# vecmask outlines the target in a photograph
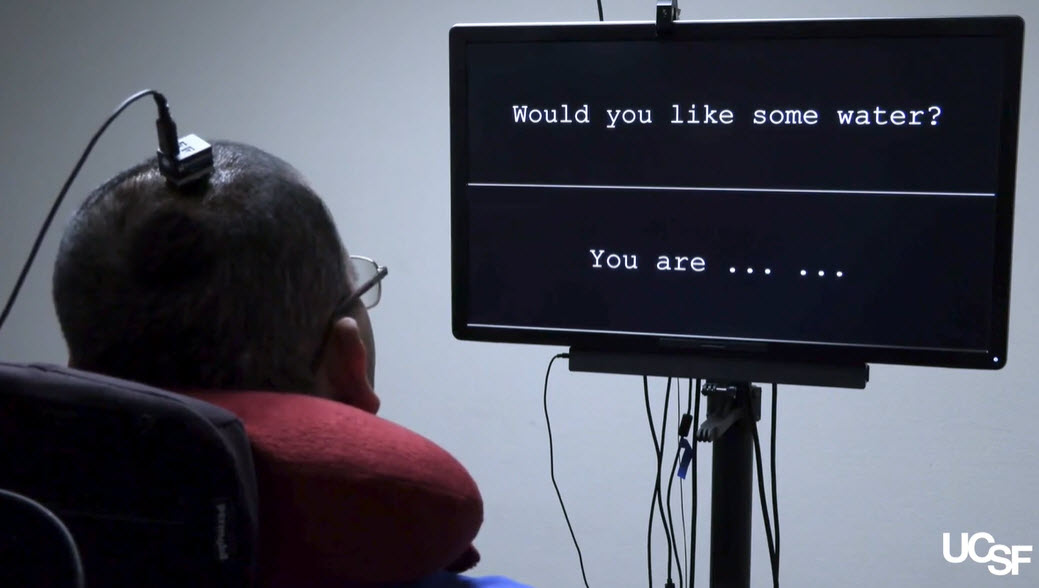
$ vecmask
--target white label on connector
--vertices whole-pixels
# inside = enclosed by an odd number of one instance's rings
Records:
[[[179,139],[178,148],[178,159],[185,159],[193,155],[210,147],[209,143],[194,134],[189,134]]]

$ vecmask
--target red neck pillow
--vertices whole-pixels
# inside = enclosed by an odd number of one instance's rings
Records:
[[[259,491],[260,555],[259,583],[265,586],[337,586],[410,581],[440,570],[465,571],[480,559],[471,544],[483,521],[481,493],[464,467],[445,450],[412,431],[357,408],[326,399],[284,392],[192,392],[188,394],[229,410],[243,421],[253,449]]]

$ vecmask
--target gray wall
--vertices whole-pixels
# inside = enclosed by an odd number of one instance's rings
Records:
[[[157,87],[170,97],[181,131],[254,143],[296,164],[326,198],[351,251],[371,255],[391,268],[382,305],[373,313],[379,349],[378,383],[385,415],[434,439],[468,465],[486,499],[486,521],[478,541],[484,574],[507,574],[542,588],[579,585],[578,566],[550,482],[540,390],[547,358],[561,349],[457,342],[449,332],[449,174],[447,30],[455,22],[594,20],[593,0],[394,2],[173,2],[30,2],[9,0],[0,4],[0,292],[5,298],[54,195],[96,126],[123,97],[142,87]],[[1034,586],[1039,584],[1039,562],[1025,566],[1019,577],[995,578],[980,565],[948,565],[941,556],[941,532],[988,531],[1004,544],[1039,544],[1037,390],[1039,267],[1031,255],[1039,248],[1038,223],[1036,46],[1026,45],[1009,366],[997,373],[875,366],[867,391],[783,387],[778,441],[785,586]],[[557,363],[550,396],[557,447],[557,468],[594,587],[640,586],[645,582],[645,526],[654,468],[638,378],[570,374]],[[154,150],[153,107],[143,104],[130,110],[100,142],[62,209],[0,340],[0,359],[64,362],[66,355],[49,294],[50,273],[62,225],[89,189]],[[826,0],[732,0],[725,2],[684,2],[686,18],[834,17],[1013,13],[1039,24],[1039,5],[1030,0]],[[615,20],[647,20],[653,1],[605,0],[606,16]],[[770,582],[760,515],[754,514],[754,584]],[[701,519],[698,580],[706,585],[708,521]],[[704,449],[700,473],[708,479],[711,454]],[[655,569],[664,567],[663,542],[657,542]],[[700,494],[701,505],[710,504],[706,482]]]

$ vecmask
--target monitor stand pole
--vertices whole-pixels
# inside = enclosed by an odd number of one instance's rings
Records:
[[[695,435],[698,442],[713,442],[710,568],[710,588],[750,588],[753,475],[753,440],[751,426],[760,419],[761,403],[761,389],[748,383],[708,382],[702,392],[707,398],[707,416]]]

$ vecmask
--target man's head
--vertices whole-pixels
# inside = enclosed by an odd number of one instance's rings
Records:
[[[347,316],[333,321],[335,303],[355,285],[347,257],[328,211],[294,168],[277,158],[247,145],[220,142],[213,144],[214,172],[204,187],[182,194],[167,186],[153,159],[118,175],[90,195],[68,225],[59,250],[53,281],[54,302],[74,367],[172,388],[264,389],[308,392],[331,397],[341,395],[336,387],[368,385],[374,362],[370,325],[362,303],[354,304]]]

